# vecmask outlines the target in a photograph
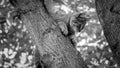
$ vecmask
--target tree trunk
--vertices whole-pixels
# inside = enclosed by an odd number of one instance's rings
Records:
[[[68,38],[63,36],[59,28],[57,23],[53,20],[47,12],[43,3],[44,0],[17,0],[13,1],[13,3],[15,7],[17,12],[21,13],[21,19],[25,24],[37,48],[36,48],[39,52],[40,55],[39,56],[40,60],[38,61],[42,62],[45,68],[87,68],[87,67],[83,61],[83,59],[81,57],[80,53],[75,49],[71,43]]]
[[[96,9],[98,16],[100,20],[100,22],[103,28],[104,34],[106,38],[113,53],[113,56],[115,60],[118,64],[120,67],[120,10],[119,12],[120,8],[120,4],[119,6],[120,2],[119,0],[95,0]]]

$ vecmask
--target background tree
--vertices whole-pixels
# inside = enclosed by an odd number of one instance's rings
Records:
[[[119,21],[120,17],[119,11],[120,12],[119,10],[120,6],[119,4],[120,2],[119,0],[95,0],[96,10],[102,26],[103,30],[104,30],[104,34],[109,44],[110,49],[111,48],[113,55],[114,59],[118,64],[120,67],[120,19]]]

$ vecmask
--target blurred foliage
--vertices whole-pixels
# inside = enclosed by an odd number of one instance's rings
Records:
[[[11,14],[14,10],[13,6],[9,3],[9,0],[1,0],[0,5],[0,68],[13,68],[24,67],[26,68],[31,67],[33,66],[33,68],[35,67],[32,65],[35,63],[31,61],[33,61],[34,51],[35,46],[34,45],[32,42],[28,32],[24,24],[17,16],[13,18],[13,16]]]

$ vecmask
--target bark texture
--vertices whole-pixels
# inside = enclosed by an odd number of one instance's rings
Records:
[[[106,38],[113,53],[113,58],[114,56],[115,61],[117,61],[117,62],[120,67],[120,0],[95,0],[96,10],[101,24],[103,28],[104,34]]]
[[[21,16],[20,17],[21,19],[25,24],[33,40],[35,45],[36,45],[40,55],[38,56],[40,57],[39,61],[42,61],[44,67],[42,68],[87,68],[87,67],[83,61],[83,59],[81,57],[80,53],[75,49],[71,43],[68,38],[63,36],[59,28],[57,23],[50,17],[49,13],[47,13],[45,6],[43,3],[44,3],[44,0],[17,0],[13,1],[11,0],[11,1],[15,7],[17,12],[19,12]]]

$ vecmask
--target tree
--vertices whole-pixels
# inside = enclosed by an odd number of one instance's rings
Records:
[[[39,62],[41,62],[41,65],[46,68],[88,68],[81,57],[80,53],[76,50],[70,41],[71,40],[63,35],[62,34],[60,28],[58,27],[58,23],[56,23],[47,11],[47,9],[44,3],[44,0],[11,0],[12,5],[15,7],[15,12],[19,13],[20,17],[20,18],[25,24],[33,40],[35,45],[37,46],[37,50],[35,51],[38,51],[39,57],[40,58]]]
[[[120,67],[120,12],[119,14],[120,10],[119,12],[120,4],[119,6],[120,1],[118,0],[95,0],[95,2],[97,14],[101,23],[102,27],[104,31],[104,34],[109,44],[110,49],[111,48],[113,55],[114,59],[118,64]]]

